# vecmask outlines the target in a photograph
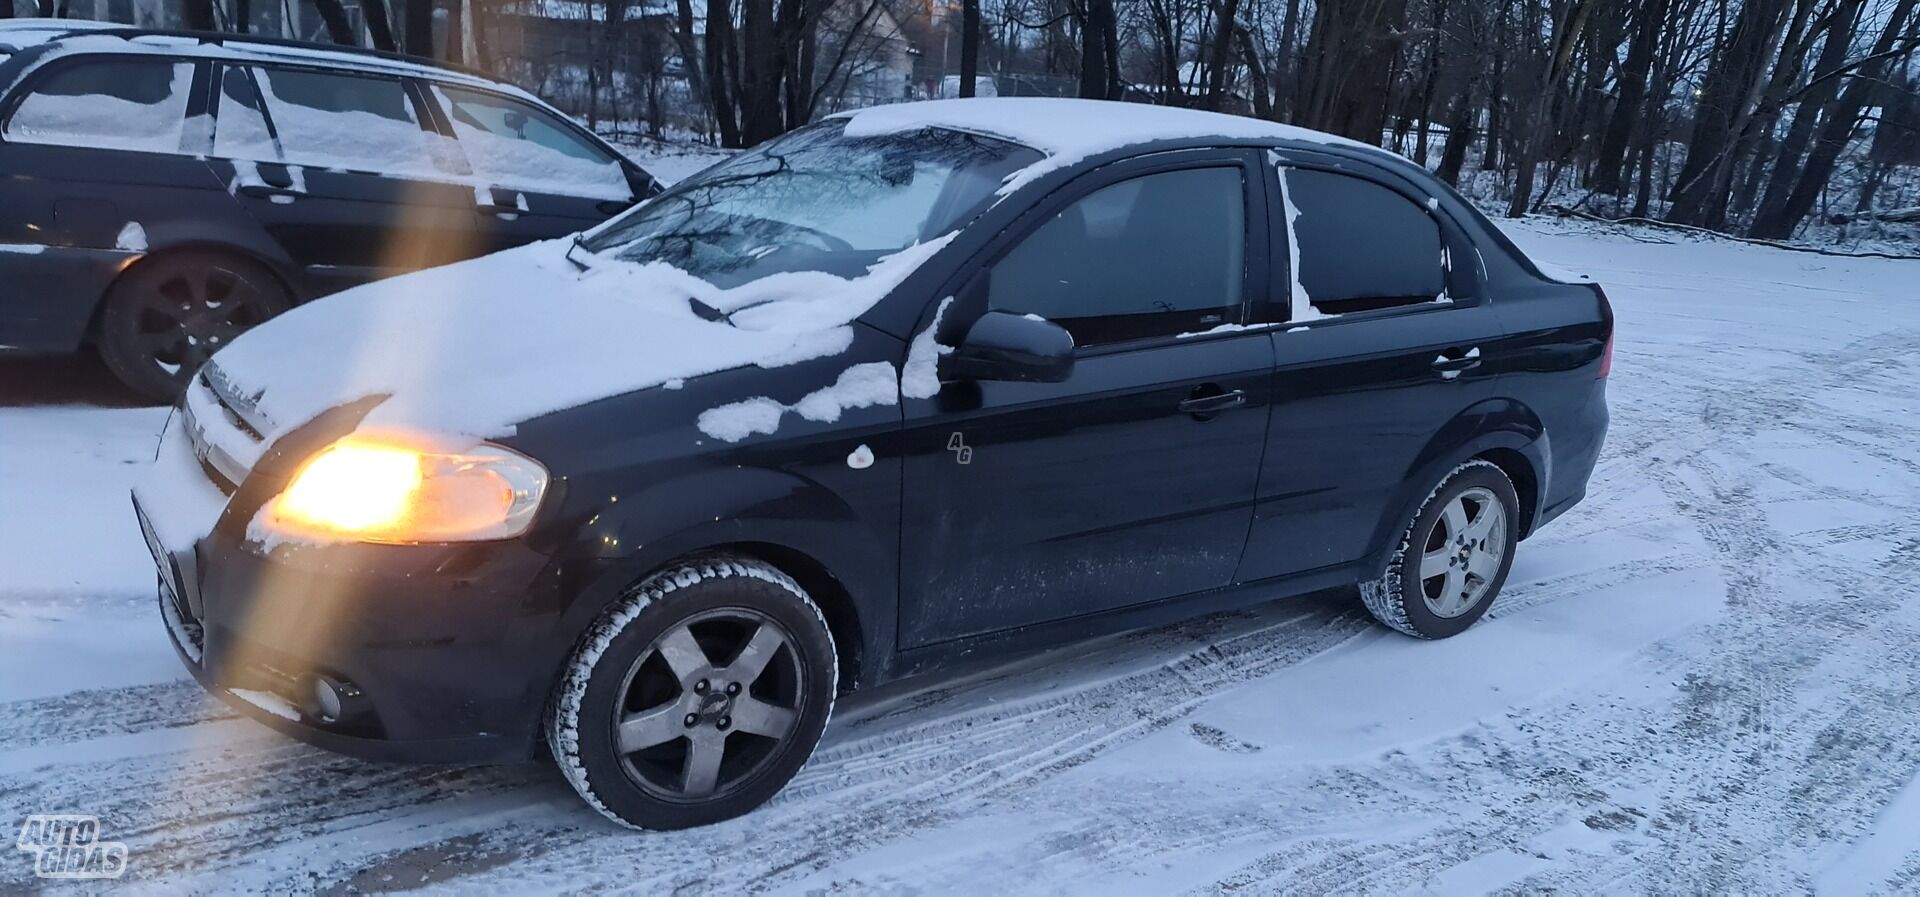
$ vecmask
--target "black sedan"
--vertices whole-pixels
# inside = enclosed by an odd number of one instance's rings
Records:
[[[205,358],[255,324],[312,298],[388,275],[472,257],[595,225],[657,190],[653,180],[602,140],[523,91],[482,77],[372,52],[232,36],[168,34],[43,20],[0,22],[0,273],[0,352],[69,353],[91,343],[117,378],[149,397],[173,401]]]
[[[1600,288],[1547,277],[1474,209],[1419,168],[1379,150],[1265,122],[1173,109],[1083,101],[1002,99],[896,105],[830,118],[732,158],[592,231],[353,290],[291,311],[215,355],[174,414],[135,506],[160,569],[161,611],[185,663],[208,689],[260,721],[318,746],[370,757],[495,763],[549,750],[580,795],[613,820],[645,829],[699,825],[743,813],[774,795],[808,759],[840,693],[974,658],[1323,589],[1349,587],[1384,624],[1422,639],[1458,635],[1488,611],[1509,571],[1517,542],[1581,500],[1604,433],[1613,318]]]

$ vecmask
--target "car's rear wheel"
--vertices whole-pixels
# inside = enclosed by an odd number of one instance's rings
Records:
[[[713,557],[681,563],[648,578],[605,612],[581,644],[557,689],[548,716],[548,743],[557,764],[582,798],[612,820],[634,828],[665,830],[713,823],[746,813],[775,795],[809,759],[828,721],[837,688],[837,665],[832,637],[821,613],[803,589],[778,569],[747,558]]]
[[[1402,532],[1382,578],[1361,584],[1362,599],[1371,613],[1384,624],[1411,636],[1430,639],[1445,638],[1465,630],[1486,613],[1508,576],[1517,540],[1518,500],[1512,482],[1498,466],[1478,458],[1452,470],[1429,495]]]
[[[146,398],[169,402],[177,398],[205,360],[244,331],[290,308],[291,295],[269,268],[245,258],[214,252],[184,251],[144,259],[119,278],[106,296],[97,339],[100,355],[113,375]]]

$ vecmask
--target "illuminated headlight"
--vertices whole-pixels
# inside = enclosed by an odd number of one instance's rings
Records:
[[[261,518],[269,529],[282,535],[327,541],[410,542],[478,541],[509,538],[523,533],[531,523],[549,481],[546,470],[530,458],[499,446],[484,444],[455,452],[426,450],[391,441],[354,436],[336,442],[307,461],[282,493],[270,501]]]

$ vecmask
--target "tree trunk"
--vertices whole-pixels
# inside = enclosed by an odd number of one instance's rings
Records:
[[[1565,14],[1564,19],[1555,23],[1551,55],[1543,61],[1541,77],[1528,104],[1531,108],[1516,130],[1520,137],[1516,157],[1516,180],[1506,217],[1521,218],[1528,212],[1535,176],[1534,168],[1552,130],[1550,118],[1552,100],[1569,65],[1580,35],[1598,0],[1574,0],[1574,4]]]
[[[1780,218],[1795,184],[1800,164],[1815,135],[1821,113],[1834,102],[1844,84],[1844,78],[1830,77],[1811,85],[1800,98],[1788,131],[1777,147],[1765,190],[1749,231],[1756,236],[1763,231],[1771,233],[1778,231]],[[1846,64],[1851,42],[1866,0],[1842,0],[1828,20],[1825,43],[1811,73],[1816,78],[1834,72]]]
[[[408,54],[424,58],[431,58],[435,55],[433,45],[433,0],[405,0],[405,46]]]
[[[733,40],[732,13],[730,0],[707,0],[705,46],[706,77],[711,107],[723,146],[733,148],[743,147],[738,112],[730,86],[731,52]]]
[[[962,0],[962,32],[961,37],[959,97],[970,98],[976,96],[976,84],[979,68],[979,55],[981,39],[981,13],[980,0]]]
[[[182,24],[187,30],[198,31],[212,31],[216,28],[213,0],[183,0],[181,6]],[[53,0],[40,0],[38,7],[38,16],[45,18],[54,16]],[[13,0],[3,0],[10,5]]]
[[[1488,124],[1481,164],[1482,170],[1500,170],[1502,163],[1500,142],[1503,131],[1503,116],[1507,83],[1507,70],[1506,37],[1510,25],[1512,2],[1501,0],[1495,28],[1492,36],[1491,85],[1488,108]]]
[[[1756,220],[1754,227],[1755,236],[1774,239],[1786,239],[1792,235],[1827,185],[1839,158],[1857,127],[1863,110],[1887,67],[1881,64],[1867,66],[1866,77],[1851,79],[1820,126],[1805,167],[1778,213],[1763,220]],[[1887,18],[1884,30],[1869,55],[1889,54],[1904,40],[1903,33],[1916,0],[1897,0]]]
[[[709,93],[705,58],[701,52],[694,33],[692,0],[676,0],[674,40],[688,83],[689,93],[707,112],[709,117],[717,121],[719,112],[714,108],[714,97]]]
[[[353,28],[339,0],[313,0],[314,5],[324,24],[330,40],[336,44],[344,46],[358,46],[358,41]],[[206,3],[209,18],[211,18],[211,0],[189,0],[189,6],[198,3]]]
[[[1742,7],[1717,62],[1709,70],[1702,88],[1704,93],[1695,115],[1695,128],[1666,219],[1710,228],[1723,226],[1727,185],[1735,165],[1736,145],[1757,104],[1789,10],[1788,0],[1749,0]]]
[[[1427,55],[1427,63],[1419,101],[1418,132],[1413,159],[1424,168],[1428,156],[1433,104],[1441,63],[1445,37],[1444,26],[1448,4],[1448,0],[1433,0],[1432,34]]]
[[[1275,103],[1285,105],[1285,118],[1295,118],[1298,114],[1297,107],[1290,98],[1297,95],[1297,67],[1294,47],[1298,39],[1299,16],[1301,0],[1288,0],[1280,34],[1279,53],[1274,69],[1274,77],[1278,79],[1275,88]]]
[[[1117,80],[1117,61],[1110,56],[1117,42],[1114,0],[1086,0],[1085,21],[1081,30],[1082,46],[1079,87],[1079,95],[1084,98],[1103,99],[1118,99],[1113,95]]]
[[[1652,111],[1648,120],[1643,123],[1646,133],[1637,152],[1638,156],[1635,200],[1631,215],[1638,218],[1645,218],[1649,216],[1652,193],[1652,174],[1654,166],[1654,157],[1658,134],[1663,122],[1662,111],[1657,109]]]
[[[1891,167],[1891,163],[1879,164],[1869,163],[1867,176],[1861,187],[1854,211],[1858,214],[1868,212],[1872,207],[1876,195]]]
[[[373,49],[394,52],[397,48],[393,34],[385,0],[364,0],[360,7],[366,22]]]
[[[1472,138],[1475,112],[1474,96],[1478,88],[1475,78],[1478,74],[1476,69],[1456,99],[1448,126],[1449,130],[1447,143],[1435,174],[1448,184],[1457,186]]]
[[[1270,92],[1269,75],[1261,59],[1253,36],[1246,28],[1236,27],[1243,63],[1247,68],[1253,111],[1256,117],[1269,120],[1274,117],[1273,101]]]
[[[1203,108],[1217,112],[1221,107],[1226,91],[1227,74],[1230,63],[1231,42],[1236,29],[1240,0],[1220,0],[1219,16],[1212,42],[1208,64],[1208,81]]]
[[[1596,193],[1618,195],[1623,191],[1624,163],[1635,123],[1643,116],[1642,107],[1669,0],[1646,0],[1641,7],[1629,45],[1628,54],[1619,77],[1619,95],[1602,138],[1594,168],[1591,186]]]
[[[740,76],[741,138],[745,146],[755,145],[782,133],[780,46],[775,30],[773,0],[744,0],[742,23]]]

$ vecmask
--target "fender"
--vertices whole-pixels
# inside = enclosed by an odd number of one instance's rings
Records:
[[[1487,452],[1506,452],[1508,460],[1516,456],[1527,466],[1526,475],[1532,476],[1532,487],[1516,481],[1516,488],[1522,496],[1522,521],[1519,538],[1525,539],[1540,516],[1541,504],[1551,472],[1551,454],[1548,434],[1535,413],[1525,405],[1511,399],[1497,398],[1474,404],[1447,423],[1434,436],[1406,472],[1387,513],[1378,524],[1363,563],[1365,571],[1382,571],[1405,523],[1448,471]]]
[[[766,468],[738,468],[730,466],[704,469],[607,499],[597,508],[555,560],[564,567],[584,568],[585,583],[559,617],[556,634],[569,649],[599,614],[631,586],[679,557],[749,542],[805,556],[840,584],[846,596],[858,657],[889,658],[893,649],[897,552],[897,522],[865,519],[840,496],[821,484],[791,472]],[[859,679],[869,680],[882,669],[880,663],[860,663]],[[795,506],[807,508],[804,517],[793,512]]]
[[[273,270],[294,298],[300,295],[291,288],[299,269],[292,258],[248,216],[239,221],[202,218],[157,221],[144,227],[149,245],[147,257],[175,251],[201,251],[244,256]]]

